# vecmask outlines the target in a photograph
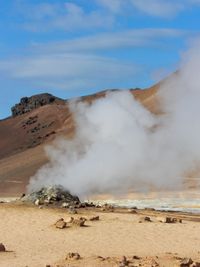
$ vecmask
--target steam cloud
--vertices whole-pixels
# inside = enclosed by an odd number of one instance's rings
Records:
[[[46,148],[50,163],[42,167],[30,181],[29,190],[35,190],[43,186],[59,184],[68,189],[73,193],[83,196],[99,193],[125,193],[131,190],[145,190],[152,186],[159,188],[176,188],[182,185],[185,176],[197,171],[200,161],[200,51],[198,44],[185,54],[179,72],[173,75],[163,83],[158,93],[163,112],[159,115],[152,114],[142,105],[134,99],[130,92],[124,91],[107,93],[106,97],[97,100],[90,105],[85,103],[73,102],[69,104],[76,123],[76,134],[73,140],[57,140],[55,144]]]

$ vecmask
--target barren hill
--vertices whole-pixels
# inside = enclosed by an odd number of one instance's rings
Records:
[[[24,192],[29,179],[37,170],[42,165],[47,162],[47,159],[44,152],[44,146],[52,141],[55,137],[62,136],[69,139],[73,134],[75,129],[73,121],[73,114],[70,113],[68,106],[68,101],[53,96],[48,94],[42,94],[28,98],[26,97],[21,99],[20,103],[15,105],[12,109],[12,116],[4,120],[0,121],[0,196],[17,196]],[[145,90],[135,89],[130,89],[131,92],[135,97],[139,101],[152,112],[155,113],[159,112],[158,100],[156,94],[159,87],[159,84]],[[78,101],[84,101],[91,102],[98,98],[104,97],[107,91],[103,91],[92,95],[81,97]]]

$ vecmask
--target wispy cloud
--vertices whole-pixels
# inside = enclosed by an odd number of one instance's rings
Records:
[[[18,0],[17,8],[23,18],[22,27],[27,30],[38,32],[43,31],[51,31],[58,30],[70,32],[70,31],[79,30],[110,29],[118,24],[118,16],[125,17],[134,22],[135,15],[145,16],[156,17],[167,19],[171,18],[186,10],[190,7],[200,3],[200,0],[121,0],[94,0],[92,3],[92,7],[88,9],[85,7],[84,2],[62,1],[32,3],[22,0]]]
[[[112,85],[119,85],[121,80],[130,78],[135,76],[138,71],[138,67],[136,65],[118,60],[92,55],[85,55],[81,54],[77,55],[72,53],[52,54],[32,56],[25,58],[17,58],[0,62],[0,71],[5,73],[12,78],[30,80],[34,85],[47,86],[50,88],[61,88],[69,90],[78,90],[101,87],[109,87]]]
[[[169,1],[163,0],[131,0],[131,2],[134,7],[142,12],[146,13],[148,15],[153,16],[166,18],[174,16],[184,9],[185,8],[184,1],[175,1],[167,0]]]
[[[29,48],[29,56],[24,56],[8,59],[4,61],[0,61],[0,73],[8,76],[12,79],[24,80],[29,81],[37,86],[45,86],[49,88],[61,88],[69,90],[83,90],[91,88],[96,88],[100,89],[108,87],[124,87],[128,80],[134,85],[139,76],[146,71],[144,66],[126,58],[117,57],[115,52],[113,57],[105,52],[116,50],[146,46],[150,46],[154,47],[159,45],[162,51],[161,43],[170,38],[177,38],[186,34],[185,31],[169,29],[152,29],[142,29],[125,31],[125,32],[99,34],[91,36],[79,38],[72,40],[42,44],[36,44]]]
[[[164,48],[165,42],[162,41],[186,36],[188,35],[188,32],[183,30],[167,28],[162,28],[158,29],[152,28],[145,28],[141,29],[127,30],[126,31],[103,33],[85,37],[77,38],[65,41],[65,40],[58,42],[53,42],[46,44],[33,44],[33,48],[37,51],[45,53],[46,52],[86,52],[93,53],[98,51],[130,48],[151,46],[154,47],[159,45],[161,50],[163,46]]]
[[[131,11],[135,12],[133,14],[138,11],[142,14],[150,16],[162,18],[164,19],[173,17],[177,15],[181,12],[185,10],[191,5],[193,5],[199,2],[200,2],[199,0],[112,0],[108,1],[104,0],[96,0],[96,2],[105,8],[106,8],[111,12],[115,13],[116,14],[122,14],[126,15],[128,11],[129,12]]]
[[[20,1],[18,4],[18,9],[24,18],[22,25],[24,29],[34,31],[51,31],[56,30],[73,31],[77,29],[83,29],[85,30],[93,28],[108,28],[112,26],[114,18],[113,15],[98,9],[87,11],[80,5],[70,2],[65,1],[61,3],[47,3],[31,4],[26,2]]]
[[[118,13],[122,11],[123,6],[127,4],[129,0],[128,1],[126,0],[125,1],[119,0],[96,0],[97,4],[98,4],[103,7],[106,8],[112,12],[117,14]]]

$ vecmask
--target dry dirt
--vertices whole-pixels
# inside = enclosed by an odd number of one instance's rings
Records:
[[[140,260],[134,259],[135,263],[143,262],[141,266],[154,266],[149,263],[154,260],[161,266],[169,267],[178,265],[180,261],[179,257],[190,257],[194,260],[200,260],[200,216],[196,215],[186,215],[179,213],[165,213],[145,210],[141,211],[137,210],[137,214],[132,214],[125,210],[117,210],[114,212],[103,212],[96,209],[80,209],[79,214],[75,215],[68,214],[66,210],[60,209],[40,209],[37,207],[13,204],[0,204],[0,242],[5,245],[8,252],[0,253],[0,267],[44,267],[48,264],[53,267],[58,266],[62,267],[71,266],[85,266],[89,267],[102,266],[120,266],[119,262],[123,255],[130,259],[134,256],[139,256]],[[87,218],[96,215],[100,216],[100,221],[86,221],[86,227],[68,227],[64,229],[56,229],[53,224],[61,217],[68,221],[71,216],[76,217],[83,216]],[[170,215],[183,219],[183,223],[168,224],[159,222],[160,219]],[[71,252],[75,252],[80,254],[81,260],[65,260],[66,256]],[[152,222],[139,223],[140,217],[149,215]],[[104,257],[103,261],[99,256]]]

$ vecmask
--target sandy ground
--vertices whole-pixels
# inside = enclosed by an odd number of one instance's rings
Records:
[[[180,213],[173,213],[174,216],[183,218],[183,223],[168,224],[159,222],[160,218],[170,215],[170,213],[161,213],[148,210],[142,211],[137,211],[137,214],[132,214],[126,210],[121,210],[108,213],[96,210],[90,210],[80,209],[78,215],[72,215],[68,214],[67,210],[47,209],[41,209],[24,205],[0,204],[0,241],[6,246],[7,252],[0,252],[0,267],[44,267],[48,264],[52,266],[91,266],[119,266],[119,260],[124,255],[130,259],[135,255],[142,257],[144,266],[155,266],[150,264],[145,265],[145,261],[156,260],[160,266],[179,266],[179,257],[190,257],[195,260],[200,260],[200,216],[196,215],[192,216],[186,216]],[[59,229],[54,228],[55,221],[62,217],[67,220],[72,216],[76,217],[80,216],[89,217],[95,215],[99,215],[101,220],[92,222],[86,221],[86,227]],[[65,259],[69,252],[78,252],[83,259],[76,261]],[[154,222],[149,222],[139,223],[140,217],[148,214]],[[103,261],[96,256],[101,256],[107,258]]]

